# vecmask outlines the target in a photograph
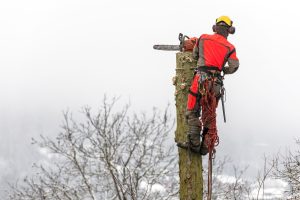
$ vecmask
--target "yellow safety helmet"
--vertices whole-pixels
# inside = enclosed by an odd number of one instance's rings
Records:
[[[216,19],[216,24],[221,23],[219,22],[224,22],[226,24],[231,27],[233,23],[231,19],[227,16],[222,16]]]

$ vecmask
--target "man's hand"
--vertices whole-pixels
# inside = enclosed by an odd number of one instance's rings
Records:
[[[236,66],[225,66],[223,70],[224,74],[231,74],[235,73],[238,69],[240,67]]]

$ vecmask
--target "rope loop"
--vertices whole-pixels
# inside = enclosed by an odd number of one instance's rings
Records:
[[[214,147],[218,145],[219,143],[219,138],[217,132],[216,117],[217,99],[215,95],[214,89],[215,79],[213,78],[208,78],[201,83],[201,90],[202,96],[201,101],[202,113],[202,117],[203,126],[208,128],[207,139],[205,139],[206,144],[210,153],[213,153]]]

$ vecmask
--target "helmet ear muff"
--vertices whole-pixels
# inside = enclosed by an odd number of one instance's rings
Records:
[[[236,27],[232,26],[228,28],[228,33],[230,34],[234,34],[235,32],[235,28]]]
[[[234,34],[235,32],[235,28],[236,27],[232,26],[228,28],[228,33],[230,34]],[[213,25],[212,28],[213,32],[216,32],[217,27],[216,26],[218,25]]]
[[[213,32],[216,32],[216,25],[213,25],[212,28]]]

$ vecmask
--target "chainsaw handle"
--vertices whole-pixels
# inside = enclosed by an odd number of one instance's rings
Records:
[[[183,35],[184,34],[180,33],[179,34],[178,38],[180,42],[182,41]]]
[[[180,51],[183,51],[185,38],[190,39],[188,36],[184,35],[181,33],[180,32],[178,38],[180,42]]]

